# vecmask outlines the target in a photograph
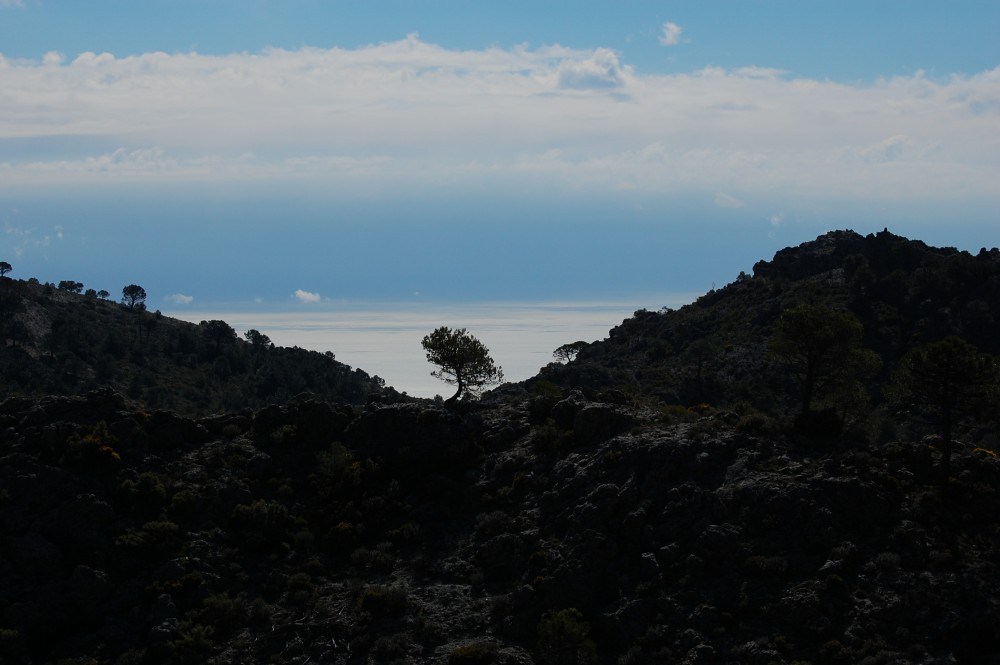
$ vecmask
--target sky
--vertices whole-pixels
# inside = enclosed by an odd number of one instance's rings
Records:
[[[145,286],[152,310],[292,312],[336,311],[365,303],[453,303],[623,300],[632,303],[664,293],[700,293],[726,283],[777,251],[833,229],[882,230],[973,251],[999,244],[1000,164],[1000,2],[925,1],[543,2],[244,0],[0,0],[0,258],[15,267],[11,277],[77,281],[115,294],[129,282]]]

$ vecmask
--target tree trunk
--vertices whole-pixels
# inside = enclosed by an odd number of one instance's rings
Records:
[[[455,403],[461,395],[465,389],[465,385],[463,380],[460,374],[456,374],[457,388],[456,393],[445,401],[449,404]]]

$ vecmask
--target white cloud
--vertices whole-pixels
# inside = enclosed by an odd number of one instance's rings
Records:
[[[73,66],[96,66],[115,62],[115,57],[112,53],[104,52],[97,54],[88,51],[79,54],[73,62]]]
[[[714,200],[716,205],[723,208],[730,208],[735,209],[744,207],[745,203],[743,200],[725,193],[718,193]]]
[[[588,59],[567,60],[561,63],[558,70],[559,87],[565,89],[585,90],[592,89],[614,89],[623,87],[625,83],[622,67],[616,54],[609,49],[599,49]]]
[[[9,236],[10,250],[15,258],[21,258],[36,249],[49,247],[52,243],[52,235],[43,232],[40,237],[35,235],[35,229],[16,226],[5,220],[4,225],[4,234]],[[54,227],[57,239],[61,240],[63,236],[63,228],[58,225]]]
[[[750,67],[743,67],[735,69],[732,73],[737,76],[747,78],[774,79],[787,74],[786,70],[774,68],[752,66]]]
[[[192,303],[195,297],[188,295],[181,294],[177,294],[169,295],[165,299],[170,302],[181,305],[187,305]]]
[[[861,148],[856,151],[858,155],[863,161],[871,163],[883,163],[893,161],[904,158],[906,151],[915,144],[905,136],[896,135],[888,138],[875,144]]]
[[[660,43],[666,46],[673,46],[679,44],[683,28],[675,23],[671,22],[663,23],[662,29],[662,33],[659,39]]]
[[[2,59],[4,94],[0,96],[0,192],[27,186],[56,187],[66,183],[239,182],[258,188],[298,182],[330,196],[374,196],[386,193],[537,187],[554,193],[603,192],[617,196],[696,194],[709,202],[720,192],[782,192],[782,199],[829,197],[917,201],[1000,201],[1000,151],[994,137],[1000,113],[1000,69],[934,81],[921,73],[861,84],[790,78],[781,70],[750,66],[731,70],[714,68],[674,75],[649,75],[633,70],[612,49],[572,49],[559,46],[448,50],[411,36],[401,41],[352,49],[309,48],[217,55],[149,53],[126,57],[89,53],[64,58],[53,53],[38,61]],[[102,146],[81,157],[79,144]],[[17,141],[18,152],[4,150],[4,140]],[[66,141],[64,154],[52,148]],[[734,200],[714,198],[723,207]]]
[[[320,294],[307,291],[298,288],[294,293],[294,297],[303,303],[317,303],[321,301],[321,297]]]

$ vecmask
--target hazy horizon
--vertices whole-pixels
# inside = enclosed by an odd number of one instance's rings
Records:
[[[755,262],[833,229],[894,233],[972,251],[996,245],[1000,199],[1000,51],[996,40],[1000,3],[843,2],[820,5],[777,0],[757,3],[579,2],[570,13],[558,3],[354,2],[239,0],[157,2],[0,0],[0,259],[13,264],[12,276],[57,282],[67,278],[116,294],[125,283],[144,285],[151,309],[301,311],[357,302],[423,303],[633,300],[642,293],[701,293],[731,281]]]
[[[295,346],[319,352],[333,352],[339,361],[384,379],[388,385],[417,397],[451,396],[451,387],[429,375],[434,368],[427,363],[420,340],[440,325],[467,329],[486,345],[495,361],[503,369],[506,381],[517,382],[535,376],[544,365],[554,361],[552,353],[558,346],[580,340],[590,342],[605,339],[612,328],[641,308],[679,307],[696,299],[693,294],[659,294],[633,301],[613,302],[548,302],[455,304],[369,303],[309,312],[164,311],[165,315],[196,323],[214,319],[224,320],[242,336],[246,330],[255,329],[267,335],[279,346]]]

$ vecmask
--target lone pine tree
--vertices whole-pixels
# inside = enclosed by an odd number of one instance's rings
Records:
[[[464,395],[478,396],[483,387],[503,382],[502,369],[495,364],[487,348],[464,328],[452,329],[443,325],[422,339],[422,345],[426,353],[427,360],[440,368],[430,373],[448,384],[457,386],[456,393],[446,401],[454,402]]]

